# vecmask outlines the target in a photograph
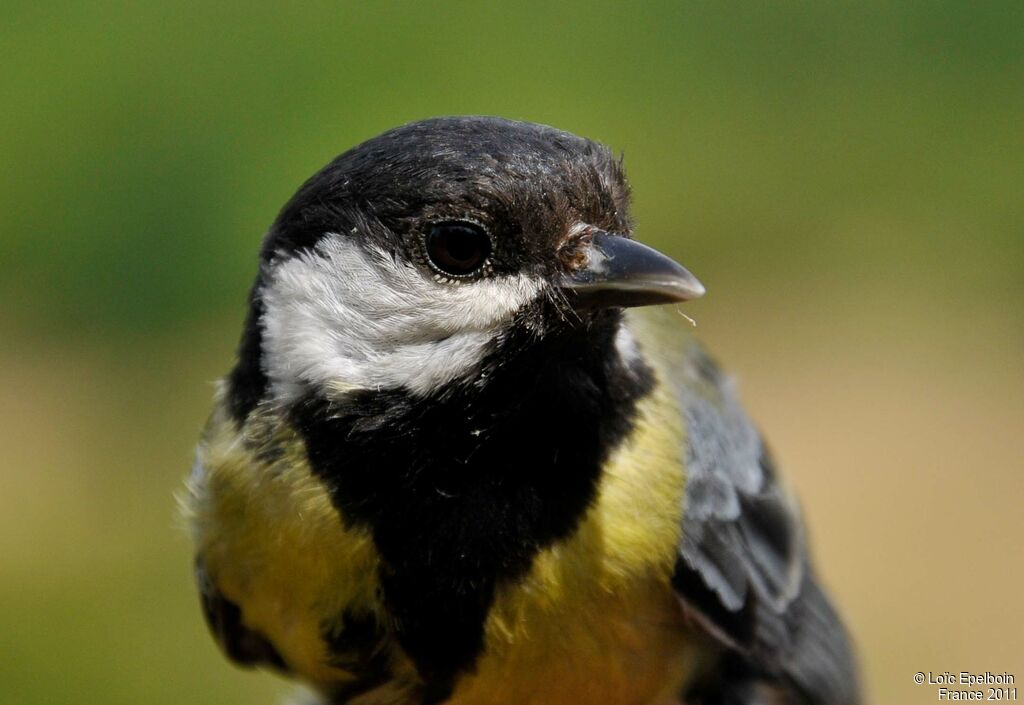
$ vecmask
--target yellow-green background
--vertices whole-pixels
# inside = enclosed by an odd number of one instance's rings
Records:
[[[0,11],[0,675],[0,703],[274,704],[285,686],[269,676],[238,672],[218,655],[202,624],[192,587],[188,541],[177,521],[172,496],[186,472],[215,378],[229,366],[260,236],[295,186],[335,154],[387,127],[437,114],[487,113],[548,123],[601,140],[624,152],[634,190],[640,237],[676,255],[709,286],[706,300],[685,307],[714,351],[731,370],[803,498],[820,566],[859,642],[874,703],[933,703],[936,689],[912,685],[915,671],[1008,670],[1024,679],[1024,315],[1024,4],[1017,2],[717,2],[301,3],[25,2],[6,1]]]

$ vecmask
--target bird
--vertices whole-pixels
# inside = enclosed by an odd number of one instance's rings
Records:
[[[797,502],[783,483],[768,446],[740,404],[732,378],[723,373],[672,308],[706,293],[700,281],[680,263],[635,239],[623,159],[597,142],[548,126],[496,117],[458,116],[426,119],[394,128],[342,153],[304,183],[281,210],[264,238],[234,366],[220,382],[182,495],[195,549],[195,573],[204,617],[223,652],[238,665],[271,669],[303,684],[324,705],[670,705],[855,705],[861,698],[852,642],[814,571]]]

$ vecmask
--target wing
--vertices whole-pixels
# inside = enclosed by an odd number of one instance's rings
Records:
[[[687,472],[682,541],[672,582],[688,616],[724,648],[719,671],[690,696],[698,703],[786,703],[851,705],[859,701],[854,661],[846,632],[811,570],[797,505],[777,479],[773,463],[761,437],[740,406],[730,384],[695,342],[690,342],[682,365],[672,370],[687,425],[686,468]]]

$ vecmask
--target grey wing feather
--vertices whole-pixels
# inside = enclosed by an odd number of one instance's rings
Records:
[[[756,429],[742,409],[731,386],[695,342],[689,346],[683,364],[672,371],[687,426],[685,501],[682,538],[673,583],[687,614],[724,647],[725,656],[718,683],[705,684],[706,694],[696,699],[700,702],[730,703],[785,702],[814,704],[851,705],[859,701],[854,660],[845,630],[814,577],[808,556],[797,505],[776,478],[772,460]],[[763,700],[766,688],[774,694]]]

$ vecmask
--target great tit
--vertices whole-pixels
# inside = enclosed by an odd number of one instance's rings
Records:
[[[342,154],[307,181],[281,211],[265,238],[235,366],[220,384],[187,487],[186,503],[196,547],[196,571],[205,617],[224,652],[239,664],[268,666],[308,684],[324,703],[370,705],[636,705],[769,703],[851,705],[859,701],[856,671],[847,635],[812,571],[797,505],[781,484],[768,450],[726,379],[674,314],[658,317],[648,305],[685,302],[705,293],[697,279],[679,264],[634,239],[622,161],[598,143],[546,126],[487,117],[448,117],[395,128]]]

